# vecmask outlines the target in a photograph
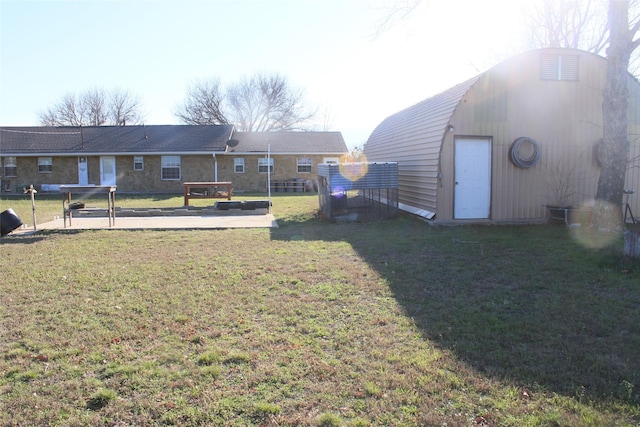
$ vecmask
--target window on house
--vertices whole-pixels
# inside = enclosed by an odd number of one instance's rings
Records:
[[[161,156],[161,180],[181,180],[181,161],[180,156]]]
[[[310,158],[298,158],[297,161],[297,172],[300,173],[311,173],[312,171],[312,159]]]
[[[561,55],[543,54],[541,57],[541,80],[578,81],[579,77],[579,56],[575,55]]]
[[[237,173],[244,173],[245,171],[245,165],[244,158],[234,158],[234,172]]]
[[[339,164],[339,157],[327,157],[323,158],[323,163],[326,164]]]
[[[16,157],[4,157],[4,176],[7,177],[17,177],[17,164]]]
[[[50,157],[39,157],[38,160],[38,172],[41,173],[49,173],[53,172],[52,162],[52,158]]]
[[[133,169],[136,171],[140,171],[144,170],[144,161],[143,156],[134,156],[133,159]]]
[[[259,158],[258,161],[258,169],[259,173],[273,173],[274,169],[274,159],[272,158]]]

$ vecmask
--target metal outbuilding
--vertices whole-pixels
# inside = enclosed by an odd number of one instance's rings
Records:
[[[606,60],[594,54],[574,49],[541,49],[515,56],[456,86],[388,117],[375,128],[364,147],[364,154],[369,162],[398,162],[398,193],[400,209],[437,221],[470,222],[541,222],[547,219],[550,205],[580,206],[588,204],[595,194],[599,172],[596,149],[603,136],[602,100],[606,74]],[[640,190],[640,100],[640,83],[629,74],[629,139],[631,146],[625,188]],[[634,213],[640,211],[640,197],[630,199]]]

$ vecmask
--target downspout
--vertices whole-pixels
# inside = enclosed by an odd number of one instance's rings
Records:
[[[270,149],[270,144],[268,144],[267,159],[267,168],[268,174],[267,176],[268,180],[267,184],[268,190],[268,212],[271,213],[271,175],[270,160],[271,156]]]
[[[217,160],[216,153],[212,153],[213,158],[214,162],[214,181],[217,182],[218,182],[218,164]]]

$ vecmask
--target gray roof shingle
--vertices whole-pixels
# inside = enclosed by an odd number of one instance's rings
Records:
[[[343,154],[348,151],[344,140],[340,132],[235,132],[231,139],[237,141],[237,145],[229,146],[226,152],[247,153],[266,153],[269,147],[272,153],[277,154]]]
[[[133,154],[137,153],[144,154],[175,153],[180,154],[223,152],[233,131],[233,125],[154,125],[148,126],[140,125],[137,126],[55,127],[0,127],[0,155],[50,155]]]

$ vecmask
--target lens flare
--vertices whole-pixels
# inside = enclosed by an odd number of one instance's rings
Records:
[[[344,186],[343,188],[342,186],[337,186],[332,189],[332,195],[333,197],[340,198],[344,196],[345,194]]]
[[[615,229],[619,223],[620,211],[618,207],[602,202],[592,202],[593,213],[585,211],[577,215],[580,215],[571,220],[574,225],[571,229],[571,234],[572,238],[584,246],[593,249],[600,249],[611,245],[622,233]],[[597,218],[591,217],[596,214]]]
[[[349,161],[354,161],[348,157],[342,157],[340,163],[339,168],[341,175],[348,179],[352,181],[357,181],[367,174],[368,166],[365,160],[363,155],[358,162],[349,163]]]

